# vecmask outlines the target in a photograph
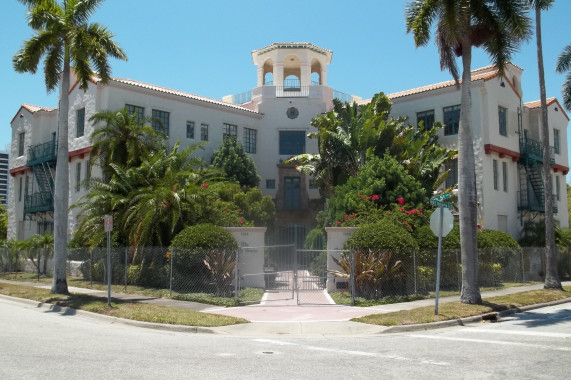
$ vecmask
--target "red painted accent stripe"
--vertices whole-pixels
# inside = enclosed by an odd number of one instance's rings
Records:
[[[511,158],[513,162],[517,162],[518,161],[520,157],[520,153],[515,151],[514,151],[501,147],[491,144],[485,144],[484,148],[485,150],[485,154],[490,154],[494,152],[499,154],[500,158],[502,158],[506,156],[511,157]]]

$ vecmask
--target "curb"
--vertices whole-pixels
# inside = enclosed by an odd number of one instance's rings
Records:
[[[436,322],[420,324],[393,326],[388,327],[376,334],[412,332],[437,329],[458,326],[463,326],[467,324],[479,323],[485,320],[497,321],[499,318],[540,308],[562,304],[571,302],[571,298],[564,299],[537,304],[525,306],[518,308],[514,308],[498,312],[493,312],[482,315]]]
[[[8,296],[0,294],[0,298],[2,298],[34,307],[44,309],[48,311],[59,313],[63,315],[82,315],[90,318],[103,320],[112,323],[120,323],[125,325],[160,330],[177,332],[194,333],[203,333],[216,334],[220,333],[212,328],[204,327],[168,324],[140,321],[133,320],[110,316],[102,314],[55,305],[22,298]]]

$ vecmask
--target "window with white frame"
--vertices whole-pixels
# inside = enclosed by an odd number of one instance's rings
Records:
[[[256,153],[257,137],[257,130],[255,129],[248,128],[244,128],[244,149],[246,153],[254,154]]]
[[[559,202],[560,198],[560,178],[557,174],[555,177],[555,184],[556,198]]]
[[[453,161],[446,162],[444,166],[445,171],[448,171],[448,174],[446,178],[445,184],[446,188],[450,188],[457,184],[458,182],[458,161],[456,160],[451,160]]]
[[[81,162],[78,162],[76,165],[76,172],[75,191],[78,192],[79,192],[81,187]]]
[[[305,153],[305,131],[279,131],[279,155],[296,155]]]
[[[194,139],[195,133],[195,122],[193,121],[187,121],[186,126],[186,137],[190,139]]]
[[[275,179],[266,179],[266,188],[269,189],[275,189]]]
[[[554,153],[556,154],[560,154],[560,132],[558,129],[554,129],[553,131],[554,143]]]

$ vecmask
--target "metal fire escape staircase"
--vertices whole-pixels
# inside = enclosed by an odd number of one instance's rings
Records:
[[[57,149],[55,139],[49,142],[32,146],[28,149],[28,157],[27,166],[32,168],[36,186],[34,190],[31,194],[26,193],[24,208],[24,217],[32,219],[35,214],[40,213],[49,213],[54,211],[54,175],[56,160],[56,153]]]
[[[525,134],[520,135],[520,158],[518,163],[520,170],[520,190],[518,198],[518,209],[522,214],[545,213],[545,191],[543,177],[543,151],[542,142],[528,138]],[[554,165],[554,161],[553,148],[550,148],[550,160],[549,165]],[[553,212],[557,214],[557,204],[554,200],[553,208]]]

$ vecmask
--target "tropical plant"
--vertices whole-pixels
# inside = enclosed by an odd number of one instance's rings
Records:
[[[564,105],[567,110],[571,110],[571,44],[568,44],[563,50],[560,54],[557,60],[556,67],[556,71],[559,73],[567,73],[564,83],[562,87],[562,93]]]
[[[7,208],[6,210],[6,205],[2,204],[0,204],[0,240],[6,240],[7,238],[8,217]]]
[[[368,250],[356,250],[353,254],[345,252],[340,259],[333,257],[333,260],[342,270],[333,270],[329,272],[337,277],[350,279],[353,267],[354,280],[356,296],[362,297],[366,299],[373,299],[377,300],[385,296],[387,292],[386,287],[393,284],[398,280],[404,277],[402,270],[403,263],[399,260],[391,262],[392,252],[389,250],[378,251]],[[350,265],[352,260],[354,260],[354,264]]]
[[[118,111],[103,111],[95,114],[89,119],[93,124],[106,123],[103,127],[96,129],[91,136],[92,143],[91,162],[95,163],[99,160],[105,178],[110,178],[114,170],[110,167],[111,163],[125,167],[139,167],[143,159],[147,157],[153,152],[163,147],[165,134],[151,127],[152,118],[130,113],[126,108]]]
[[[230,288],[234,277],[234,271],[236,263],[235,251],[223,250],[211,250],[206,253],[205,259],[203,261],[207,269],[210,271],[211,277],[215,284],[216,290],[215,295],[220,297],[227,296],[232,292]]]
[[[238,143],[236,138],[232,136],[228,136],[223,139],[220,148],[213,153],[212,164],[214,167],[222,169],[226,174],[226,178],[230,181],[237,181],[241,187],[246,190],[258,186],[261,177],[257,173],[255,164],[251,156],[246,154],[242,145]]]
[[[87,90],[89,82],[96,73],[101,79],[101,83],[105,84],[110,79],[110,68],[108,57],[126,60],[126,56],[122,49],[113,41],[113,35],[103,26],[97,23],[88,23],[89,18],[104,0],[63,0],[62,4],[54,0],[18,0],[28,8],[28,24],[35,33],[31,39],[27,40],[13,58],[14,69],[18,72],[36,73],[41,58],[45,56],[44,65],[44,79],[48,91],[53,91],[60,83],[60,94],[58,116],[58,145],[54,198],[54,274],[51,293],[67,294],[66,261],[68,228],[69,184],[68,151],[68,121],[70,82],[72,69],[76,76],[81,90]],[[92,72],[93,65],[98,73]]]
[[[41,274],[47,275],[47,262],[53,255],[54,242],[54,238],[53,234],[44,233],[44,235],[34,234],[30,239],[34,247],[34,248],[38,249],[40,253],[38,257],[43,256],[43,266],[41,270]]]
[[[531,21],[526,14],[526,3],[522,0],[501,1],[497,0],[418,0],[406,4],[406,31],[413,34],[416,46],[425,46],[430,39],[433,23],[436,22],[436,43],[439,50],[441,70],[449,70],[458,84],[459,75],[455,57],[462,57],[461,106],[460,126],[458,138],[459,198],[459,206],[462,253],[462,284],[461,301],[468,304],[481,303],[481,297],[478,284],[477,251],[477,211],[476,178],[472,128],[471,75],[472,47],[482,46],[491,58],[500,75],[503,75],[505,66],[520,43],[529,37]]]
[[[356,214],[359,218],[359,222],[367,223],[383,215],[386,209],[397,203],[399,198],[404,199],[409,206],[419,206],[427,201],[426,191],[418,181],[407,173],[404,167],[397,162],[393,157],[386,155],[382,158],[372,156],[359,171],[357,175],[349,179],[346,184],[337,186],[335,190],[335,195],[328,201],[327,210],[326,225],[334,225],[345,220],[345,215],[351,215]]]

